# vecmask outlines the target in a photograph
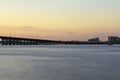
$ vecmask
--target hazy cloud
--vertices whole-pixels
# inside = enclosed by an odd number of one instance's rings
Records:
[[[21,28],[28,29],[32,29],[34,27],[28,26],[24,26]]]

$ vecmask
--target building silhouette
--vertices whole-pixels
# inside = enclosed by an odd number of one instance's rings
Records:
[[[108,39],[108,44],[120,44],[120,38],[117,36],[109,36]]]
[[[88,42],[100,42],[100,40],[97,36],[97,38],[88,39]]]

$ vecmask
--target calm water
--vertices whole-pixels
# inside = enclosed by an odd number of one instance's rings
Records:
[[[98,45],[100,46],[94,45],[88,45],[84,46],[0,46],[0,80],[120,80],[120,45],[109,46],[107,45]]]

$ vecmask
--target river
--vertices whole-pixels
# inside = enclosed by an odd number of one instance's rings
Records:
[[[75,45],[58,45],[52,46],[48,45],[50,46],[0,46],[0,80],[120,80],[120,45]]]

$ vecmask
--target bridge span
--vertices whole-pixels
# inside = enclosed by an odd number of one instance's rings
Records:
[[[0,35],[0,40],[2,41],[0,41],[2,45],[51,45],[64,44],[64,42],[60,41],[49,40],[37,39],[27,38],[15,37],[1,36]]]

